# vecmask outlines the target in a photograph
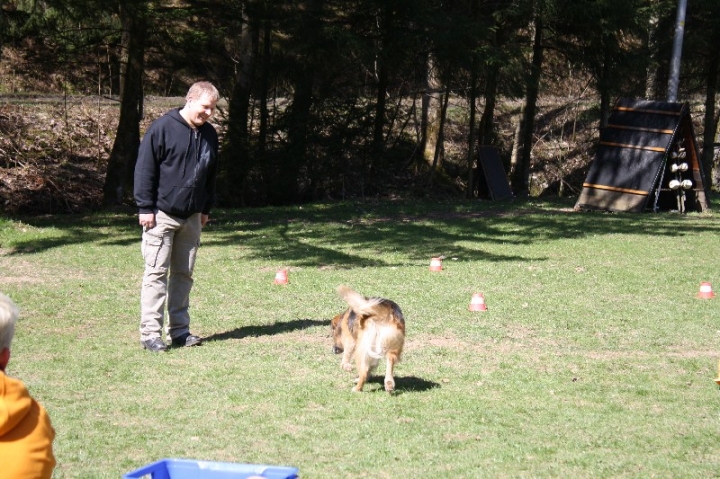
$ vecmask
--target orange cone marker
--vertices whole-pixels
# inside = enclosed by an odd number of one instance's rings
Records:
[[[472,295],[471,301],[468,307],[468,311],[487,311],[487,306],[486,306],[484,297],[482,293],[477,293]]]
[[[700,289],[697,295],[697,298],[704,299],[708,299],[713,298],[716,294],[712,291],[712,287],[710,282],[702,282],[700,286]]]
[[[287,271],[286,269],[282,269],[277,271],[274,281],[274,284],[279,285],[289,284],[288,283],[288,278]]]
[[[432,271],[442,271],[442,259],[438,257],[433,257],[431,260],[429,270]]]

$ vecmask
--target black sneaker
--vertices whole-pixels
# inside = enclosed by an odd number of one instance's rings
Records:
[[[141,341],[141,345],[142,345],[144,349],[154,352],[164,352],[167,350],[167,346],[163,340],[159,337],[155,337],[145,341]]]
[[[200,337],[193,335],[189,333],[186,333],[176,338],[172,339],[172,345],[175,347],[190,347],[202,344],[202,340]]]

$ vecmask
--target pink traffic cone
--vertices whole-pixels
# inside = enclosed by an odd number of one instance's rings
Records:
[[[288,276],[287,271],[286,269],[282,269],[277,271],[276,276],[275,274],[274,284],[281,285],[288,284]]]
[[[697,295],[697,298],[704,299],[708,299],[712,298],[716,295],[715,294],[712,289],[712,287],[710,282],[702,282],[699,291]]]
[[[432,271],[442,271],[442,259],[438,257],[433,257],[431,260],[429,270]]]
[[[487,311],[487,306],[486,306],[484,297],[482,293],[477,293],[472,295],[471,301],[468,307],[468,311]]]

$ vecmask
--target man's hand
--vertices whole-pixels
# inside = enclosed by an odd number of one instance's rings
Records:
[[[139,214],[139,224],[144,227],[144,228],[149,229],[153,228],[156,224],[155,214],[153,213],[148,213],[144,214]]]
[[[208,221],[209,219],[209,215],[205,214],[201,214],[201,226],[204,227]]]

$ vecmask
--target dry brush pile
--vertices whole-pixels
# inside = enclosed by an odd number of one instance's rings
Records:
[[[5,98],[5,102],[0,105],[0,210],[10,214],[44,214],[81,212],[96,209],[102,204],[102,191],[108,158],[112,149],[119,113],[118,102],[90,97],[70,98],[56,97],[26,98]]]
[[[100,208],[108,158],[111,152],[118,120],[119,106],[117,101],[93,96],[75,97],[3,96],[0,102],[0,211],[9,214],[46,214],[87,212]],[[598,137],[598,102],[592,98],[570,98],[549,97],[541,99],[536,120],[531,170],[531,195],[579,195]],[[446,127],[444,167],[448,178],[456,185],[456,195],[461,196],[466,177],[468,108],[459,100],[451,110]],[[513,139],[522,107],[521,102],[505,101],[496,110],[496,142],[507,169],[512,151]],[[146,101],[141,134],[149,123],[170,108],[181,104],[182,99],[149,97]],[[702,119],[701,104],[695,102],[691,107],[697,138]],[[222,123],[224,111],[216,119]]]

